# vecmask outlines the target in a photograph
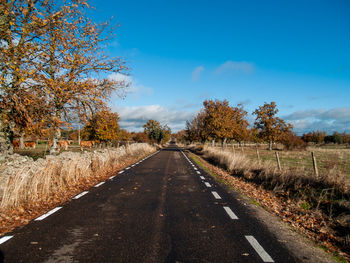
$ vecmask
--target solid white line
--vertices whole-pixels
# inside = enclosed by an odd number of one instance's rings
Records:
[[[206,182],[203,183],[208,187],[211,187],[210,183]]]
[[[253,236],[245,236],[245,237],[258,254],[264,262],[274,262],[274,261],[270,256],[263,248]]]
[[[232,219],[238,219],[238,218],[230,208],[230,207],[225,206],[222,208],[224,208],[226,212],[230,217]]]
[[[117,173],[120,174],[121,174],[125,171],[123,170],[119,172]]]
[[[200,176],[201,179],[204,180],[205,180],[205,177],[204,176]]]
[[[0,244],[4,243],[13,237],[14,236],[2,236],[4,237],[0,238]]]
[[[213,191],[211,192],[216,199],[222,199],[220,195],[215,191]]]
[[[85,191],[79,194],[72,198],[74,199],[78,199],[88,193],[88,191]]]
[[[100,183],[95,185],[94,187],[98,187],[104,184],[106,182],[100,182]]]
[[[39,221],[44,219],[57,211],[63,207],[57,207],[53,209],[46,213],[35,219],[33,220],[35,221]]]
[[[195,171],[198,173],[196,174],[201,174],[201,172],[199,171]]]

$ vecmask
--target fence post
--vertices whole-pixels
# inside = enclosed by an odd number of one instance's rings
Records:
[[[314,172],[316,177],[317,177],[319,176],[317,164],[316,158],[314,154],[314,152],[311,152],[313,164]]]
[[[275,152],[277,162],[278,168],[281,172],[281,166],[278,152]]]
[[[260,157],[258,147],[258,145],[256,145],[256,152],[259,164],[260,164],[261,160],[260,162]]]

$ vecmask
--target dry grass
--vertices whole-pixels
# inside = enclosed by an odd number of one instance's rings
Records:
[[[350,226],[350,176],[346,175],[340,169],[330,168],[324,168],[317,178],[312,171],[312,163],[311,168],[303,165],[292,165],[288,166],[284,164],[283,169],[279,170],[276,164],[274,152],[267,158],[263,161],[259,161],[256,155],[256,149],[254,149],[255,159],[248,155],[249,150],[239,151],[234,152],[230,149],[215,148],[206,146],[202,147],[196,147],[191,149],[200,154],[208,161],[223,168],[236,178],[242,179],[246,182],[254,184],[258,189],[262,188],[272,193],[286,205],[285,210],[290,210],[290,204],[293,203],[299,206],[295,213],[301,214],[305,211],[316,216],[314,218],[322,219],[328,235],[334,239],[336,244],[349,254]],[[347,155],[336,150],[328,151],[330,150],[313,149],[319,157],[321,156],[326,160],[331,160],[335,156],[340,159],[342,154]],[[301,161],[305,161],[303,155],[312,155],[308,151],[303,152],[279,152],[285,159],[288,154],[292,157],[299,156]],[[288,216],[292,216],[289,212]]]
[[[140,158],[150,153],[155,151],[155,148],[147,144],[133,144],[128,147],[113,148],[81,153],[69,152],[65,152],[57,156],[48,156],[44,159],[39,159],[34,162],[31,158],[19,157],[9,160],[0,167],[0,195],[1,201],[0,206],[1,210],[5,211],[16,207],[30,205],[41,200],[49,200],[56,196],[63,195],[71,189],[83,184],[88,184],[99,178],[115,172],[120,168],[127,159]]]
[[[279,189],[290,190],[294,189],[297,190],[302,186],[309,185],[317,185],[317,188],[328,189],[334,189],[342,194],[350,195],[350,169],[349,165],[350,153],[350,149],[333,149],[311,148],[305,151],[279,151],[279,155],[282,169],[281,172],[278,168],[276,160],[275,152],[263,149],[259,149],[260,160],[258,159],[255,147],[246,147],[241,150],[236,148],[234,152],[231,148],[221,149],[223,148],[204,146],[203,152],[206,156],[222,166],[231,173],[245,176],[246,178],[258,180],[262,183],[269,183],[271,187]],[[312,164],[311,151],[315,153],[317,160],[319,171],[319,177],[315,176]]]

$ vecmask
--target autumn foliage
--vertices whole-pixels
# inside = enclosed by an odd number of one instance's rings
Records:
[[[113,80],[107,76],[112,73],[125,73],[127,69],[120,57],[110,57],[104,53],[104,48],[108,42],[114,38],[113,28],[107,23],[97,24],[86,15],[90,7],[87,1],[81,0],[58,1],[50,0],[34,0],[18,1],[2,1],[0,7],[0,138],[0,147],[4,151],[8,151],[10,143],[15,136],[22,136],[35,128],[43,129],[50,128],[54,133],[52,153],[54,153],[61,135],[61,128],[69,126],[69,121],[85,121],[96,112],[105,110],[106,104],[112,93],[126,87],[126,83]]]

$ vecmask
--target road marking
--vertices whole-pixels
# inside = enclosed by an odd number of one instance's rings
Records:
[[[211,192],[216,199],[222,199],[220,195],[215,191],[213,191]]]
[[[238,218],[230,208],[230,207],[225,206],[222,208],[224,208],[226,212],[230,217],[232,219],[238,219]]]
[[[198,173],[196,174],[201,174],[201,172],[199,171],[195,171]]]
[[[0,244],[4,243],[13,237],[14,236],[2,236],[4,237],[0,238]]]
[[[57,211],[63,207],[57,207],[53,209],[46,213],[35,219],[33,220],[36,221],[40,221],[44,219]]]
[[[245,237],[251,245],[261,258],[264,262],[274,262],[274,261],[270,256],[263,248],[253,236],[245,236]]]
[[[94,187],[98,187],[104,184],[106,182],[102,182],[100,183],[95,185]]]
[[[134,164],[132,165],[130,166],[133,167],[136,165]]]
[[[125,171],[123,170],[119,172],[117,173],[120,174],[121,174]]]
[[[110,179],[111,180],[116,176],[112,176],[108,178]]]
[[[127,170],[131,168],[132,167],[129,167],[125,168],[125,170]]]
[[[78,199],[88,193],[88,191],[85,191],[79,194],[72,198],[74,199]]]
[[[198,171],[197,170],[199,169],[195,167],[194,166],[194,170]]]
[[[201,179],[204,180],[205,180],[205,177],[204,176],[200,176]]]
[[[206,182],[203,183],[208,187],[211,187],[210,183]]]

